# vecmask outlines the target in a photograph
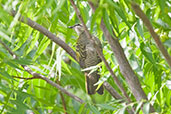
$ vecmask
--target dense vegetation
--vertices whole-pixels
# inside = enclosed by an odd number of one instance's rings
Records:
[[[73,0],[0,0],[0,113],[5,114],[51,114],[113,114],[117,113],[121,114],[128,113],[143,113],[147,114],[151,111],[156,113],[171,114],[171,56],[171,0],[137,0],[133,1],[129,0],[78,0],[74,0],[74,4],[72,4]],[[67,27],[78,23],[86,24],[88,32],[98,37],[102,43],[103,49],[103,55],[107,63],[103,62],[90,69],[93,70],[99,68],[99,72],[101,76],[98,84],[104,84],[105,90],[103,95],[88,95],[85,89],[85,77],[83,71],[86,69],[81,69],[76,57],[75,50],[77,35],[74,31]],[[157,33],[161,41],[161,44],[157,42],[155,33]],[[121,44],[121,49],[116,45],[110,42],[115,42],[117,45],[117,41]],[[120,88],[117,82],[120,82],[123,89],[123,92]],[[110,92],[115,90],[119,96]],[[162,51],[161,46],[164,46],[166,50]],[[125,55],[118,57],[123,51]],[[139,6],[144,13],[140,12]],[[108,40],[109,36],[113,39]],[[124,62],[128,60],[129,64]],[[72,7],[76,4],[76,8]],[[81,12],[78,14],[77,10]],[[84,22],[80,21],[82,18]],[[106,66],[108,63],[109,67]],[[132,75],[133,79],[130,78]]]

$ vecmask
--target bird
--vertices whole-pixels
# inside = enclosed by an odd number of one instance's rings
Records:
[[[74,29],[78,36],[76,44],[76,51],[77,59],[79,63],[81,68],[84,69],[89,68],[93,66],[95,66],[101,62],[101,58],[98,55],[91,40],[87,37],[86,33],[82,24],[75,24],[75,25],[68,27]],[[97,92],[98,94],[102,95],[104,90],[103,85],[103,83],[98,89],[97,88],[98,86],[99,85],[94,85],[99,81],[100,75],[98,73],[98,69],[95,71],[91,72],[91,70],[87,70],[83,73],[85,73],[85,77],[86,83],[85,82],[86,88],[86,90],[89,95],[95,94]],[[93,36],[92,37],[100,50],[102,51],[102,45],[100,41],[97,37]]]

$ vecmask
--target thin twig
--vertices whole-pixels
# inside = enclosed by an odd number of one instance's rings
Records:
[[[46,77],[38,73],[32,71],[29,67],[25,65],[21,65],[24,69],[26,71],[33,76],[32,78],[35,79],[39,78],[44,80],[51,85],[55,87],[67,95],[74,99],[82,104],[83,103],[85,102],[80,98],[69,92],[67,90],[63,88],[59,85],[52,81]],[[16,54],[9,49],[11,48],[8,48],[8,46],[0,40],[0,42],[4,47],[11,55],[16,57],[16,60],[18,58]],[[36,78],[33,78],[34,76]],[[18,78],[20,77],[15,77]]]
[[[41,78],[39,77],[31,77],[29,78],[16,76],[11,76],[14,78],[22,79],[26,80],[39,79]]]
[[[165,59],[169,65],[171,69],[171,57],[168,53],[161,41],[159,37],[155,32],[152,25],[147,17],[144,13],[139,6],[140,5],[138,5],[134,3],[130,4],[132,5],[132,7],[137,15],[141,18],[145,25],[148,29],[151,35],[159,49],[165,58]]]
[[[0,42],[5,48],[13,57],[13,58],[17,59],[17,55],[16,57],[15,55],[5,43],[0,40]]]
[[[92,37],[85,24],[82,17],[81,16],[80,12],[75,4],[73,0],[70,0],[71,3],[77,15],[77,16],[81,22],[83,26],[87,36],[92,42],[98,54],[102,60],[105,64],[107,68],[111,74],[114,79],[115,82],[121,91],[122,93],[126,98],[129,103],[131,102],[131,101],[125,90],[120,82],[112,70],[110,66],[106,60],[103,54],[96,44],[94,40],[93,41]]]
[[[65,99],[63,93],[60,91],[59,93],[61,97],[62,102],[65,113],[66,114],[67,114],[67,109]],[[57,77],[56,82],[56,83],[60,85],[61,86],[60,82]]]

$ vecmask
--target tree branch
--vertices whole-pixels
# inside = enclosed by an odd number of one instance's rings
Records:
[[[50,39],[56,43],[58,45],[62,47],[67,53],[70,52],[69,54],[78,62],[76,59],[76,55],[75,53],[68,45],[53,34],[50,32],[45,28],[37,23],[33,21],[29,18],[23,17],[25,16],[20,16],[19,21],[20,21],[39,31],[45,35]],[[112,88],[108,82],[105,82],[104,85],[107,91],[115,98],[119,98],[124,99],[117,93],[116,95],[115,92],[116,92],[114,88]],[[14,17],[16,13],[17,12],[13,10],[10,14]],[[119,96],[115,97],[114,96],[118,95]],[[66,48],[63,48],[64,46]],[[11,55],[13,55],[12,53]]]
[[[125,97],[127,99],[128,103],[131,103],[131,101],[125,90],[120,82],[112,70],[110,66],[107,62],[103,54],[96,44],[94,40],[93,41],[92,37],[85,24],[82,17],[81,16],[80,12],[76,6],[73,0],[70,0],[71,3],[77,15],[77,16],[81,22],[83,26],[87,36],[92,42],[98,54],[102,60],[105,64],[107,68],[112,76],[117,86],[118,86],[122,93]]]
[[[22,79],[26,80],[39,79],[41,78],[39,77],[29,77],[29,78],[17,76],[11,76],[14,78]]]
[[[46,82],[55,87],[61,91],[75,100],[81,103],[81,104],[85,102],[80,98],[67,91],[67,90],[63,88],[59,85],[52,81],[46,77],[38,73],[32,71],[29,67],[25,65],[21,65],[24,69],[26,71],[34,77],[30,78],[23,78],[14,76],[14,78],[27,79],[39,79],[37,78],[45,80]],[[18,58],[16,54],[9,49],[8,46],[5,46],[7,45],[0,40],[0,42],[9,53],[17,59]]]
[[[23,16],[20,15],[19,20],[20,21],[24,23],[37,30],[46,36],[54,42],[61,47],[72,57],[77,61],[76,56],[76,54],[74,50],[63,41],[58,37],[57,37],[52,33],[49,31],[44,27],[34,21],[33,21],[29,18],[27,18]],[[13,10],[10,12],[13,17],[16,15],[16,11]]]
[[[120,68],[120,70],[123,76],[125,77],[126,81],[137,101],[140,101],[144,99],[147,100],[147,97],[144,92],[143,89],[142,89],[139,81],[138,78],[131,67],[124,53],[123,49],[120,44],[118,39],[114,33],[113,31],[113,37],[110,33],[106,27],[104,22],[102,18],[101,20],[101,24],[100,26],[103,32],[105,37],[109,44],[115,56]],[[94,11],[95,11],[97,6],[96,6],[91,2],[89,2],[89,4],[93,10]],[[152,107],[150,109],[152,113],[154,110],[154,108]]]
[[[63,106],[65,113],[65,114],[69,114],[67,112],[67,108],[64,96],[62,92],[61,91],[59,92]],[[57,77],[56,82],[57,84],[61,85],[59,80],[58,79]]]
[[[103,84],[106,90],[116,99],[123,99],[121,95],[119,94],[118,93],[114,88],[113,90],[113,88],[110,84],[105,81]]]
[[[144,13],[139,6],[140,5],[138,5],[134,3],[130,4],[132,5],[132,7],[135,12],[142,20],[149,31],[156,44],[161,52],[165,58],[165,59],[169,65],[171,69],[171,57],[168,53],[161,41],[159,37],[155,32],[152,25],[147,17]]]

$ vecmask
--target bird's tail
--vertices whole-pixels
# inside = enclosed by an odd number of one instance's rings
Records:
[[[95,94],[96,92],[97,87],[98,85],[95,86],[95,85],[98,81],[100,77],[100,75],[96,72],[94,72],[90,74],[86,73],[85,72],[86,77],[85,75],[86,79],[86,89],[89,95]],[[99,89],[97,91],[98,94],[102,95],[103,93],[103,91],[104,89],[102,84]]]

